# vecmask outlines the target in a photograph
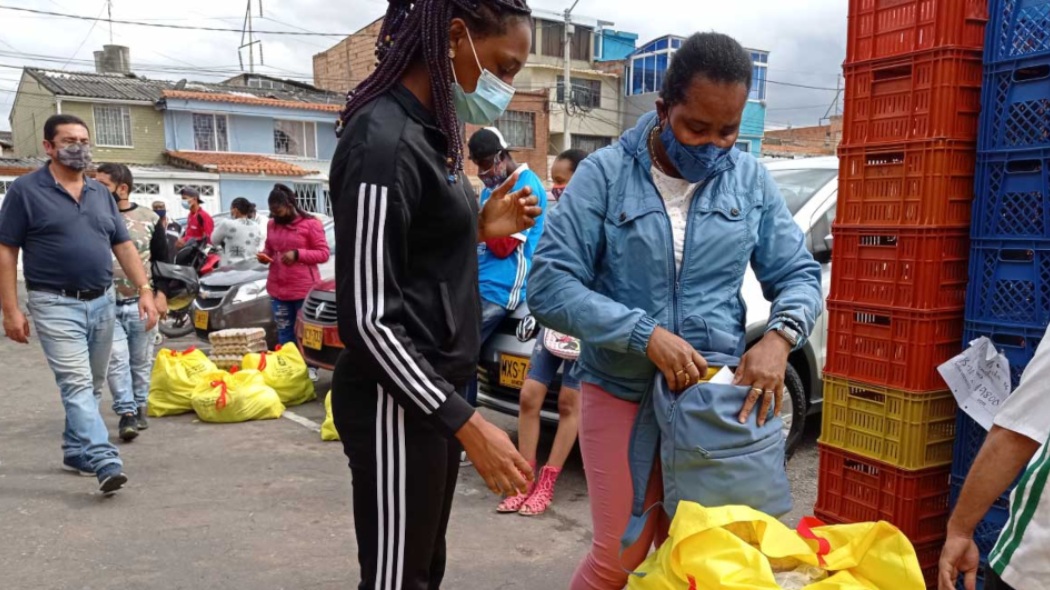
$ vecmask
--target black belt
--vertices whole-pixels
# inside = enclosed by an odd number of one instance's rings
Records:
[[[83,290],[77,289],[62,289],[38,285],[27,283],[27,290],[43,292],[60,295],[60,296],[79,300],[80,301],[92,301],[97,299],[106,295],[108,289]]]

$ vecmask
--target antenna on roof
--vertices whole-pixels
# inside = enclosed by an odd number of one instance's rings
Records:
[[[259,46],[260,65],[264,65],[262,51],[262,41],[254,38],[252,6],[252,0],[247,0],[247,5],[242,33],[242,39],[241,44],[238,48],[238,54],[242,72],[244,69],[243,58],[241,53],[246,47],[249,51],[249,73],[255,73],[255,45]],[[261,0],[259,0],[259,17],[262,18],[262,9]]]

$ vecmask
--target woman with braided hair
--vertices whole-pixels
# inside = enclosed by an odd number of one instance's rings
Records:
[[[480,345],[480,308],[477,244],[488,239],[510,236],[533,226],[541,210],[529,189],[513,192],[516,174],[495,190],[479,214],[476,196],[462,173],[461,121],[485,126],[501,115],[514,95],[511,83],[530,55],[532,32],[530,10],[524,0],[390,0],[377,45],[378,68],[350,94],[339,124],[341,136],[330,175],[337,237],[337,300],[340,335],[346,347],[338,359],[333,380],[332,411],[352,471],[354,511],[362,589],[438,589],[444,576],[446,556],[445,536],[463,449],[492,492],[509,496],[526,490],[533,473],[505,433],[489,423],[462,397],[476,370]]]

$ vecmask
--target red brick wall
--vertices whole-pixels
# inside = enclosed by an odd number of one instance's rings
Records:
[[[320,88],[344,93],[365,79],[375,68],[375,45],[382,23],[381,18],[351,35],[333,47],[314,56],[313,63],[314,85]]]
[[[841,116],[831,117],[829,125],[796,128],[770,131],[766,131],[763,143],[763,151],[777,152],[777,148],[783,147],[790,148],[781,152],[794,151],[816,155],[822,154],[834,155],[842,136],[843,121]]]
[[[509,107],[509,111],[521,111],[534,113],[535,128],[534,132],[535,142],[533,147],[529,149],[518,149],[513,152],[513,156],[516,162],[520,164],[525,163],[546,182],[549,173],[547,155],[550,131],[549,114],[549,95],[547,91],[539,91],[517,91]],[[464,166],[466,173],[476,185],[477,167],[467,159]],[[481,127],[467,124],[465,133],[468,140]]]

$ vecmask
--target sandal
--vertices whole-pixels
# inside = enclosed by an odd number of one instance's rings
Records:
[[[534,488],[531,494],[519,510],[519,514],[525,516],[537,516],[543,514],[549,507],[553,501],[554,486],[562,470],[559,468],[545,466],[541,471]]]
[[[521,508],[529,497],[534,489],[536,485],[534,481],[529,487],[526,493],[522,494],[521,493],[508,497],[501,501],[497,508],[497,512],[502,514],[511,513],[517,513]],[[534,462],[529,462],[534,472],[536,467]]]

